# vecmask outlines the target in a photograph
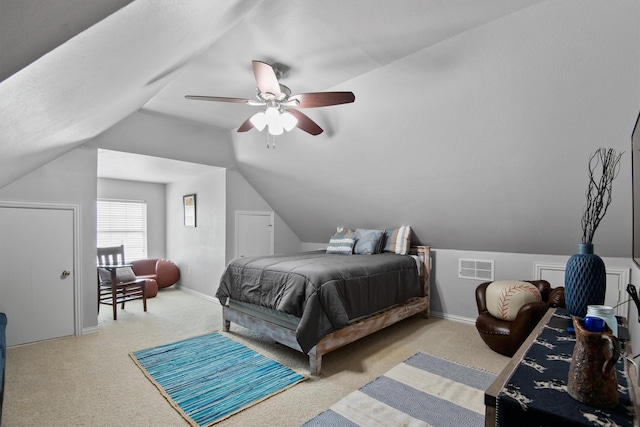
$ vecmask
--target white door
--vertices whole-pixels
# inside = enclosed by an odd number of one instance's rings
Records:
[[[274,216],[273,212],[236,211],[236,257],[247,257],[254,256],[269,255],[274,253]]]
[[[11,207],[0,207],[0,241],[2,245],[0,260],[0,311],[5,312],[8,318],[7,333],[7,345],[15,345],[72,335],[75,331],[74,288],[74,223],[72,210]]]

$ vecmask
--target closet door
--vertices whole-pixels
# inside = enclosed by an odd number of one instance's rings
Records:
[[[75,331],[74,272],[74,238],[73,211],[62,209],[7,207],[0,207],[0,240],[2,244],[0,251],[0,311],[5,312],[8,318],[7,333],[7,345],[16,345],[72,335]]]
[[[236,211],[236,257],[245,257],[265,255],[269,255],[274,253],[274,212],[241,211]]]

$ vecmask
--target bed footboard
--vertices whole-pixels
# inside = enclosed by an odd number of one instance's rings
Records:
[[[315,376],[320,375],[323,355],[371,334],[416,314],[428,312],[429,300],[426,296],[412,300],[403,305],[395,307],[352,324],[326,336],[314,347],[308,352],[310,374]],[[248,329],[269,337],[276,341],[293,349],[302,352],[302,350],[297,341],[295,331],[223,305],[223,330],[228,333],[231,321]]]
[[[248,329],[257,332],[293,349],[302,352],[302,350],[297,341],[295,331],[240,311],[223,305],[223,331],[229,332],[231,322],[235,323]],[[318,355],[315,346],[308,354],[311,375],[319,375],[321,367],[322,354]]]

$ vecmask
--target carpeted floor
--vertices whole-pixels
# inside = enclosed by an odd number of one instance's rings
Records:
[[[139,301],[127,304],[127,310],[119,312],[117,321],[112,320],[108,306],[100,312],[98,333],[9,348],[8,354],[3,413],[3,427],[40,425],[55,426],[187,426],[185,422],[130,359],[128,352],[160,345],[223,329],[219,303],[206,300],[172,288],[162,290],[156,298],[149,300],[148,312],[144,313]],[[493,352],[484,345],[473,325],[435,318],[427,319],[413,317],[325,356],[322,365],[322,375],[308,380],[222,422],[216,426],[299,426],[323,411],[346,395],[368,383],[419,351],[496,373],[506,366],[509,359]],[[301,373],[308,373],[308,360],[302,354],[258,336],[233,324],[229,336]]]

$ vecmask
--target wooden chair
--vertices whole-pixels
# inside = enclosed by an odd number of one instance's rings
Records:
[[[117,321],[117,304],[121,304],[123,310],[127,301],[142,299],[144,311],[147,311],[145,288],[146,279],[137,279],[131,270],[131,266],[126,264],[124,254],[124,245],[113,247],[109,247],[97,248],[98,270],[98,313],[101,304],[111,305],[113,309],[113,318]]]

